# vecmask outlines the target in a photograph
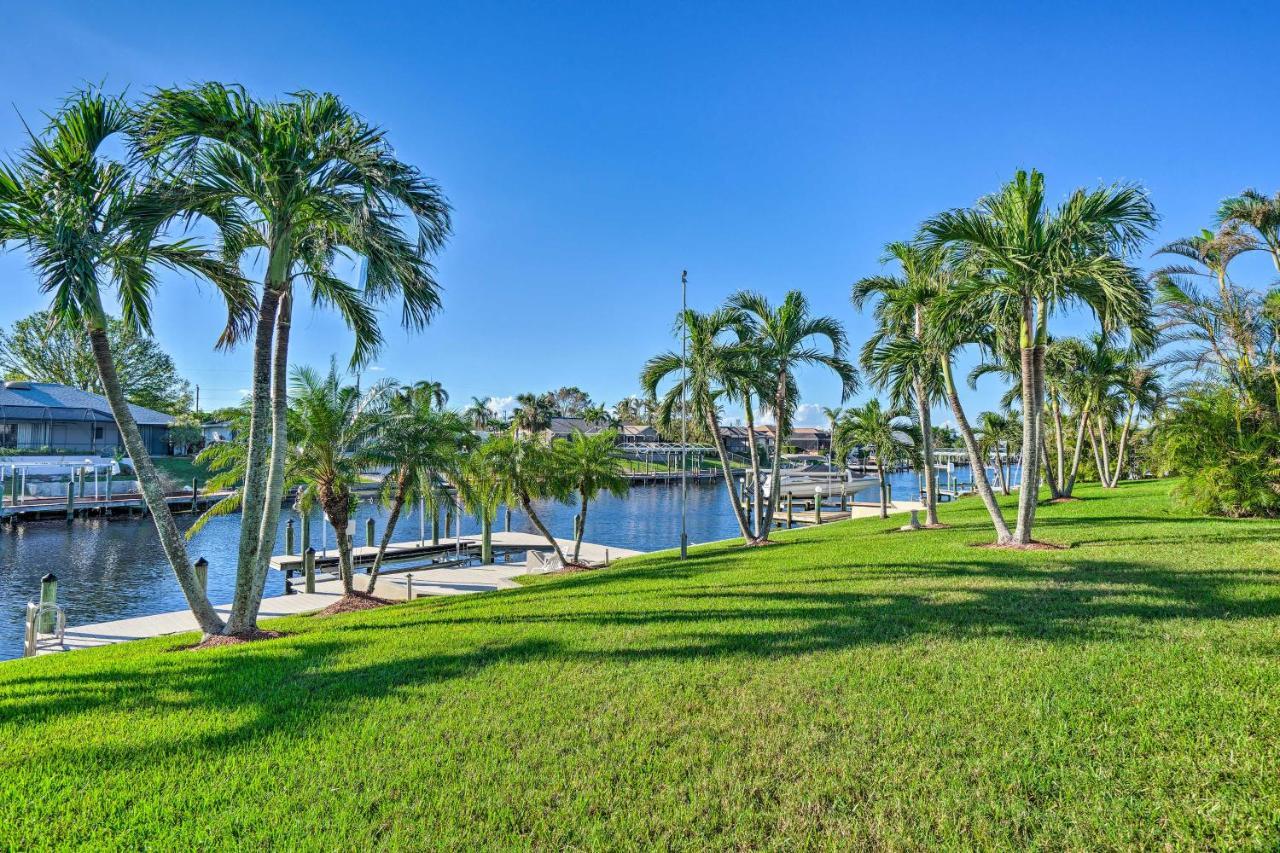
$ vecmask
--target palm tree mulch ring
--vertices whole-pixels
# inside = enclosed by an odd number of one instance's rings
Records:
[[[249,631],[229,635],[217,634],[209,636],[198,643],[180,647],[177,651],[192,651],[210,648],[238,645],[265,640],[276,639],[287,635],[281,632],[258,629],[253,629]]]
[[[1068,550],[1071,546],[1055,544],[1034,540],[1028,543],[998,542],[975,543],[972,547],[1008,550],[1030,551],[1049,550]]]
[[[353,591],[339,599],[316,614],[321,617],[368,610],[398,603],[392,600],[357,591]]]

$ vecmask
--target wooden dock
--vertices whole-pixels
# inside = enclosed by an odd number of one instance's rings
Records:
[[[828,509],[825,504],[820,513],[815,509],[792,510],[788,513],[785,506],[780,507],[774,518],[774,526],[783,528],[826,524],[856,518],[878,517],[880,510],[879,502],[846,502],[846,509],[841,510],[837,504]],[[923,510],[925,505],[918,501],[896,501],[889,504],[888,511],[890,515]]]
[[[72,513],[77,517],[89,516],[144,515],[149,511],[141,493],[131,492],[113,495],[109,497],[88,495],[74,498],[70,504]],[[54,518],[66,518],[69,503],[65,497],[26,497],[16,502],[7,497],[0,508],[0,520],[12,522]],[[190,491],[166,494],[166,502],[175,509],[193,509],[193,497]],[[204,509],[230,495],[229,490],[209,493],[199,493],[194,499],[195,508]]]

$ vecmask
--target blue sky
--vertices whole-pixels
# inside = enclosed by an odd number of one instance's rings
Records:
[[[848,305],[849,283],[879,269],[880,248],[938,210],[970,203],[1028,165],[1046,172],[1053,197],[1082,184],[1127,180],[1147,185],[1164,219],[1158,241],[1207,226],[1218,200],[1247,186],[1276,191],[1280,118],[1272,106],[1280,12],[1269,4],[1162,4],[1130,9],[1123,4],[893,4],[859,9],[850,4],[388,4],[370,3],[213,3],[25,4],[6,11],[7,49],[0,57],[5,108],[0,109],[0,150],[11,152],[23,143],[18,113],[34,123],[68,91],[88,81],[141,94],[150,87],[210,79],[240,82],[264,97],[304,88],[337,92],[368,119],[387,128],[399,154],[441,182],[455,208],[455,235],[439,261],[446,310],[428,331],[408,337],[388,318],[388,345],[369,375],[441,379],[457,401],[577,384],[606,402],[634,392],[642,361],[670,345],[680,270],[689,269],[691,305],[708,309],[739,287],[779,297],[789,288],[803,288],[817,309],[843,319],[856,346],[869,327]],[[212,405],[235,402],[248,381],[247,353],[214,354],[218,305],[188,281],[173,280],[157,301],[156,335]],[[295,322],[294,362],[349,355],[349,335],[332,316],[307,311]],[[43,301],[19,254],[0,255],[0,324],[42,307]],[[801,392],[811,406],[837,403],[838,385],[822,374],[803,374]],[[993,406],[1001,390],[993,383],[967,395],[974,409]],[[1086,318],[1062,318],[1057,333],[1086,331]],[[1262,285],[1270,281],[1262,264],[1247,267]]]

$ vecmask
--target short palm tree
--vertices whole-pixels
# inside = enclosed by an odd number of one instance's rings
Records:
[[[1153,230],[1158,218],[1144,191],[1133,185],[1115,185],[1088,191],[1079,188],[1054,210],[1046,204],[1043,174],[1020,171],[999,192],[981,199],[975,208],[943,212],[923,226],[927,245],[951,247],[958,253],[969,275],[950,294],[952,301],[976,303],[999,317],[1017,319],[1024,429],[1022,445],[1022,483],[1014,542],[1019,545],[1031,544],[1041,467],[1039,444],[1044,402],[1044,363],[1051,313],[1074,304],[1085,304],[1098,316],[1104,329],[1145,330],[1149,322],[1151,299],[1145,280],[1127,259]]]
[[[522,437],[509,434],[491,436],[481,448],[484,455],[484,472],[496,486],[490,498],[495,504],[518,505],[553,549],[562,566],[568,564],[559,542],[550,532],[537,513],[533,503],[539,500],[567,501],[572,493],[572,487],[559,468],[555,451],[547,442],[537,437]]]
[[[102,290],[110,284],[121,306],[123,322],[133,331],[149,335],[152,300],[159,283],[154,272],[161,267],[211,279],[230,308],[224,343],[241,334],[254,309],[252,290],[236,270],[190,240],[165,238],[164,228],[174,215],[189,213],[166,187],[140,180],[128,164],[108,158],[102,148],[128,128],[132,114],[124,99],[89,90],[74,94],[51,119],[47,130],[31,139],[17,160],[0,167],[0,246],[22,247],[40,278],[40,289],[51,296],[50,321],[55,325],[85,330],[104,393],[117,424],[166,557],[201,630],[207,635],[220,632],[224,626],[197,580],[184,543],[165,498],[163,486],[122,389],[107,333],[108,319]]]
[[[264,277],[253,334],[252,405],[236,584],[228,631],[251,630],[256,624],[283,495],[289,382],[288,357],[295,284],[306,286],[314,303],[336,308],[355,333],[354,365],[369,359],[381,344],[376,306],[398,296],[403,324],[412,329],[426,325],[441,303],[432,260],[450,233],[450,210],[438,185],[396,157],[383,130],[369,125],[334,95],[300,92],[283,101],[259,102],[239,87],[210,82],[192,87],[157,90],[144,107],[134,135],[139,152],[170,175],[186,206],[214,220],[221,228],[227,256],[236,262],[252,251],[264,258]],[[337,277],[334,264],[345,252],[362,258],[362,282],[355,286]]]
[[[766,403],[774,416],[777,433],[771,461],[772,488],[759,536],[767,538],[780,497],[780,468],[785,438],[789,435],[799,395],[795,374],[796,368],[806,366],[827,368],[841,380],[841,401],[857,390],[859,382],[857,371],[846,358],[847,338],[843,325],[836,319],[811,313],[807,298],[798,289],[787,292],[781,303],[775,307],[761,294],[742,290],[730,298],[729,305],[749,318],[757,332],[749,345],[757,364],[771,374],[771,396]]]
[[[722,307],[707,315],[687,308],[678,318],[688,337],[688,345],[684,354],[669,351],[651,358],[642,370],[640,383],[648,398],[655,397],[663,384],[669,383],[657,406],[658,427],[668,432],[683,414],[687,405],[689,424],[711,441],[719,458],[732,509],[745,542],[753,541],[753,533],[733,481],[730,462],[720,428],[720,400],[750,379],[753,366],[753,351],[729,337],[741,323],[741,312]]]
[[[1020,422],[1017,418],[997,412],[985,411],[979,414],[977,430],[979,437],[979,445],[984,459],[991,459],[1002,494],[1007,495],[1011,494],[1011,485],[1007,458],[1000,448],[1006,446],[1011,454],[1016,444],[1010,440],[1016,427],[1020,430]]]
[[[915,426],[907,409],[883,407],[878,399],[873,399],[861,406],[851,407],[844,412],[837,427],[836,442],[846,453],[852,446],[874,447],[876,466],[880,489],[880,518],[888,518],[888,490],[887,473],[890,468],[905,461],[915,461],[918,457],[912,435]]]
[[[625,473],[623,458],[617,448],[617,433],[611,429],[592,434],[576,431],[565,441],[555,442],[555,464],[572,489],[577,492],[580,501],[579,512],[574,535],[573,564],[578,562],[590,502],[595,500],[604,491],[618,498],[625,497],[629,490],[630,482]]]
[[[318,505],[334,531],[338,545],[340,574],[344,596],[354,596],[352,545],[347,529],[356,507],[354,489],[361,481],[361,473],[385,460],[377,448],[377,436],[382,418],[380,410],[388,391],[385,385],[378,385],[363,394],[353,385],[345,385],[335,363],[331,363],[328,373],[321,374],[306,365],[293,369],[291,395],[297,429],[286,455],[288,478],[298,480],[302,486],[297,497],[297,507],[304,513]]]
[[[513,413],[511,422],[513,430],[529,435],[534,435],[548,428],[554,415],[554,410],[550,399],[544,395],[539,395],[531,393],[523,393],[516,396],[517,405]]]
[[[395,389],[389,396],[377,433],[369,441],[369,452],[391,466],[391,470],[383,480],[379,496],[389,513],[365,592],[373,592],[385,555],[403,508],[420,499],[426,505],[430,497],[433,511],[442,479],[457,481],[467,449],[475,442],[468,423],[461,415],[437,407],[432,394],[422,392],[417,385]]]

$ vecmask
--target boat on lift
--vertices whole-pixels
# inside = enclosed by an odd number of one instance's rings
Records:
[[[779,495],[784,497],[788,494],[795,498],[809,499],[815,497],[819,488],[825,496],[845,494],[852,497],[856,492],[878,485],[878,477],[855,475],[851,468],[834,465],[827,457],[817,454],[784,454],[779,472]],[[772,473],[763,473],[763,492],[766,497],[772,493]]]

